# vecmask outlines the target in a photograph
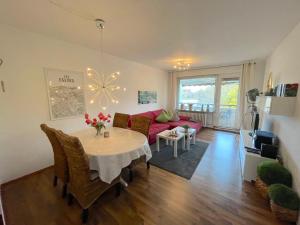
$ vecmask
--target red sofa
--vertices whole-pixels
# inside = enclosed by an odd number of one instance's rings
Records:
[[[142,113],[136,114],[130,116],[138,116],[136,115],[148,117],[151,119],[151,123],[149,132],[149,136],[148,138],[149,144],[152,144],[156,142],[156,135],[161,132],[168,129],[172,129],[178,126],[188,125],[192,128],[196,129],[197,133],[199,132],[202,127],[202,123],[198,122],[190,121],[190,117],[184,116],[179,116],[181,120],[174,122],[170,121],[165,123],[160,123],[156,122],[156,118],[163,110],[164,109],[161,109],[153,111],[149,111]],[[129,119],[129,128],[131,125],[131,123]]]

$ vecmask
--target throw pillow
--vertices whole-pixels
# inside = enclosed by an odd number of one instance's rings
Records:
[[[170,118],[167,112],[163,111],[156,117],[156,121],[160,123],[164,123],[168,122]]]
[[[174,112],[172,118],[171,117],[170,121],[176,122],[180,120],[179,116],[177,112]]]

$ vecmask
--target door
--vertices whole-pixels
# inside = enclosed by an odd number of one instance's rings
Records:
[[[239,121],[238,117],[239,109],[239,99],[240,79],[238,78],[221,78],[220,81],[219,98],[219,102],[217,110],[218,114],[217,123],[217,127],[228,129],[238,129],[239,127]]]

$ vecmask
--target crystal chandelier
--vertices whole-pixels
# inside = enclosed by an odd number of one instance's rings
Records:
[[[191,65],[190,63],[185,61],[186,60],[178,60],[174,66],[173,67],[175,70],[180,71],[185,71],[190,69],[190,65]]]
[[[119,101],[115,95],[115,92],[121,90],[126,91],[126,88],[121,88],[121,87],[117,85],[117,81],[120,75],[120,72],[115,72],[111,74],[107,75],[102,72],[102,69],[99,74],[95,69],[91,68],[87,68],[87,76],[89,81],[88,88],[88,89],[91,93],[92,97],[90,101],[90,104],[94,104],[97,99],[99,100],[99,103],[102,109],[102,110],[106,110],[110,104],[117,104],[120,102]],[[95,21],[96,23],[96,27],[100,30],[101,36],[101,43],[100,50],[101,62],[103,59],[103,38],[104,20],[100,19],[96,19]]]

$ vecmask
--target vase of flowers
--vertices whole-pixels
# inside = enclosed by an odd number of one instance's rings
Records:
[[[105,128],[106,128],[107,124],[109,124],[111,120],[111,116],[110,114],[104,115],[101,111],[98,115],[98,118],[96,118],[90,119],[90,118],[89,114],[85,113],[85,123],[90,126],[95,128],[96,130],[96,136],[101,135],[102,133],[102,129]]]

